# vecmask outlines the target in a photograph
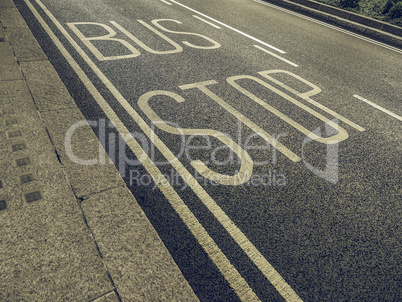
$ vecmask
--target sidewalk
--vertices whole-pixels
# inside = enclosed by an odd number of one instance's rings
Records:
[[[0,301],[194,301],[198,300],[150,223],[113,165],[99,165],[83,166],[73,163],[66,154],[64,143],[65,135],[70,126],[84,118],[11,0],[0,0],[0,286]],[[76,155],[89,159],[98,157],[99,145],[97,138],[88,125],[76,131],[73,137],[72,147]]]

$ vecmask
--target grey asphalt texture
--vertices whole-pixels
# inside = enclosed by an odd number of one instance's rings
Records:
[[[252,1],[208,1],[180,0],[181,3],[285,51],[281,56],[299,65],[295,68],[252,46],[259,43],[226,28],[216,29],[193,17],[193,13],[177,5],[168,5],[160,1],[60,1],[44,0],[45,5],[66,29],[68,22],[96,22],[111,25],[108,21],[115,21],[151,48],[159,50],[173,49],[136,20],[142,20],[149,24],[155,19],[178,19],[182,24],[166,21],[160,23],[171,30],[198,33],[217,41],[222,47],[215,49],[198,49],[185,46],[182,41],[202,46],[211,46],[210,42],[198,36],[163,32],[184,48],[181,53],[160,55],[150,53],[137,46],[142,54],[135,58],[99,62],[71,31],[68,31],[122,94],[146,121],[150,122],[137,103],[140,96],[149,91],[166,90],[182,95],[186,101],[179,104],[168,97],[156,97],[150,101],[151,106],[163,120],[176,123],[185,128],[219,130],[243,144],[253,132],[244,124],[239,139],[238,120],[197,89],[182,91],[178,86],[215,79],[218,83],[207,87],[270,134],[286,134],[279,141],[301,157],[304,135],[233,88],[225,81],[230,76],[247,75],[261,78],[257,72],[276,69],[289,71],[320,87],[322,92],[311,98],[364,128],[362,133],[340,121],[350,137],[339,143],[339,180],[335,185],[313,174],[302,162],[294,163],[278,152],[277,162],[272,162],[272,150],[249,150],[254,161],[269,159],[269,164],[254,167],[253,173],[257,175],[272,173],[285,176],[286,185],[259,185],[245,184],[238,186],[213,185],[209,182],[203,187],[304,301],[399,301],[401,297],[401,161],[401,122],[353,97],[355,93],[401,116],[402,74],[402,54]],[[196,294],[201,301],[236,301],[236,295],[158,189],[152,189],[154,185],[133,185],[127,175],[124,179]],[[176,190],[221,249],[262,301],[280,301],[284,300],[205,207],[191,189],[176,185]],[[87,120],[98,120],[105,116],[22,2],[16,1],[25,19]],[[324,127],[324,123],[258,84],[246,79],[238,83],[311,131]],[[55,27],[51,26],[67,49],[71,53],[131,132],[142,133],[140,129]],[[316,167],[325,168],[325,149],[322,144],[314,142],[305,147],[305,160]],[[180,137],[156,129],[156,133],[174,153],[180,152]],[[106,55],[123,55],[128,51],[117,43],[93,42]],[[240,167],[236,161],[230,165],[208,165],[211,170],[233,176]],[[106,33],[100,26],[80,25],[80,29],[88,36],[98,36]],[[298,90],[308,89],[305,85],[285,76],[282,80]],[[192,159],[208,160],[212,156],[207,151],[193,151]],[[194,172],[189,159],[183,156],[179,159],[189,171]],[[170,174],[173,167],[166,165],[159,167],[163,173]],[[138,171],[142,175],[147,173],[140,165],[127,168]],[[224,161],[228,155],[226,151],[216,153],[218,159]],[[259,147],[264,142],[256,137],[249,143]],[[221,146],[221,141],[211,139],[212,149]],[[118,152],[116,145],[106,147],[109,154]],[[156,150],[155,159],[162,160],[162,155]],[[106,140],[117,133],[110,129]],[[200,137],[198,144],[206,144]],[[120,32],[116,37],[125,38]]]

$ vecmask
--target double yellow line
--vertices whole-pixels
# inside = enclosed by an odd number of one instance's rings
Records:
[[[135,138],[131,134],[79,65],[65,48],[52,30],[29,0],[24,0],[27,5],[73,69],[118,131],[137,158],[142,159],[142,163],[167,199],[200,244],[242,301],[260,301],[248,284],[227,258],[184,202],[160,171],[147,155]],[[149,126],[87,55],[40,0],[35,0],[38,5],[71,44],[129,114],[160,151],[192,189],[204,204],[246,254],[278,291],[286,301],[302,301],[296,293],[242,232],[212,198],[208,194],[191,174],[167,147],[156,135]]]

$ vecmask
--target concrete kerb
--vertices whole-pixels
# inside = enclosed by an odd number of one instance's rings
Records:
[[[380,21],[354,13],[314,1],[308,0],[262,0],[303,14],[341,27],[366,36],[392,45],[397,47],[402,48],[402,28],[385,22]]]
[[[76,199],[66,177],[64,169],[57,159],[53,146],[38,112],[33,99],[23,75],[12,45],[16,45],[6,29],[4,42],[0,42],[0,55],[2,62],[0,70],[0,172],[3,182],[0,192],[0,200],[4,198],[8,204],[0,211],[0,278],[1,282],[0,301],[47,301],[64,300],[89,301],[113,290],[112,286],[89,231],[85,224]],[[0,15],[0,25],[4,24]]]
[[[72,240],[79,237],[87,244],[76,245],[87,248],[92,253],[80,260],[69,259],[69,263],[78,263],[90,259],[93,264],[88,274],[88,280],[93,270],[94,282],[89,281],[90,289],[80,290],[78,279],[76,288],[70,288],[67,293],[54,277],[61,276],[66,269],[52,271],[52,276],[37,272],[33,280],[27,275],[25,285],[12,278],[14,266],[0,259],[9,273],[10,278],[2,282],[2,294],[13,293],[15,300],[45,300],[51,295],[53,300],[68,295],[73,301],[75,292],[83,294],[87,297],[100,297],[95,301],[131,301],[140,294],[143,299],[163,301],[199,301],[149,221],[113,165],[83,167],[72,162],[65,153],[64,136],[67,128],[74,123],[85,119],[11,0],[0,0],[0,42],[5,40],[3,53],[10,53],[10,72],[3,72],[3,85],[16,85],[15,81],[24,86],[26,97],[20,97],[21,107],[19,114],[29,106],[30,121],[42,128],[35,133],[40,133],[53,155],[49,156],[55,171],[51,176],[63,185],[65,197],[57,197],[50,177],[42,182],[46,184],[46,200],[30,207],[22,202],[16,203],[15,209],[8,208],[0,212],[8,226],[4,233],[13,231],[15,236],[19,236],[20,240],[14,243],[15,247],[24,252],[19,246],[23,241],[22,227],[14,226],[15,221],[14,216],[21,213],[28,217],[31,209],[50,209],[42,212],[52,218],[42,220],[45,226],[48,220],[58,224],[60,231],[67,218],[59,213],[60,218],[55,217],[59,207],[58,202],[69,199],[68,208],[78,225],[76,231],[79,236],[70,236]],[[73,138],[72,145],[83,157],[92,158],[99,146],[98,139],[88,124]],[[34,136],[25,138],[32,147],[37,145],[38,179],[42,175],[47,175],[46,166],[41,158],[45,156],[40,151],[43,145]],[[50,280],[49,284],[44,281],[42,291],[30,297],[28,292],[39,277],[43,280]],[[44,260],[40,251],[47,247],[52,253],[59,253],[43,239],[38,246],[32,239],[30,248],[37,250]],[[25,257],[24,266],[29,268],[32,255],[21,254],[15,261],[15,265],[19,265],[20,257]],[[106,273],[100,269],[104,266],[107,270],[113,285],[107,284]],[[79,213],[74,205],[74,197],[79,205],[83,219],[79,220]],[[96,256],[95,246],[89,242],[89,232],[100,254]],[[21,123],[28,134],[35,130]],[[22,217],[21,222],[28,224],[29,220]],[[35,265],[41,265],[40,259],[36,259]],[[33,220],[41,219],[38,215],[34,215]],[[53,226],[50,223],[46,228],[50,230]],[[76,296],[78,300],[82,301],[83,296]],[[46,236],[37,230],[38,236]],[[0,254],[6,252],[3,245]],[[52,76],[43,76],[43,72]],[[137,240],[125,240],[130,237]],[[69,226],[67,232],[74,227]],[[145,241],[149,245],[141,245]],[[152,242],[152,250],[148,249]],[[69,225],[75,224],[70,220]],[[76,255],[72,251],[69,255]]]

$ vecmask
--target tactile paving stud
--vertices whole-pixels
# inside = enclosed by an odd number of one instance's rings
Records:
[[[29,203],[43,199],[43,197],[41,191],[32,191],[34,192],[29,192],[24,194],[24,197],[27,203]]]
[[[0,210],[3,210],[7,208],[6,200],[0,200]]]
[[[18,151],[24,150],[28,148],[26,147],[25,143],[17,143],[19,144],[15,144],[11,146],[13,152]]]
[[[25,158],[20,158],[15,160],[17,167],[21,167],[24,166],[29,165],[31,162],[29,157],[23,157]]]
[[[9,90],[5,89],[1,91],[0,92],[0,96],[9,96]]]
[[[10,114],[15,114],[15,110],[11,108],[7,108],[9,109],[3,109],[2,112],[3,115]]]
[[[5,125],[6,127],[14,125],[19,124],[18,119],[14,118],[13,119],[9,119],[5,120]]]
[[[31,182],[36,180],[35,175],[32,173],[28,173],[30,174],[25,174],[20,176],[20,183],[23,184]]]
[[[9,138],[20,137],[22,136],[22,132],[19,130],[15,131],[11,131],[7,133]]]

